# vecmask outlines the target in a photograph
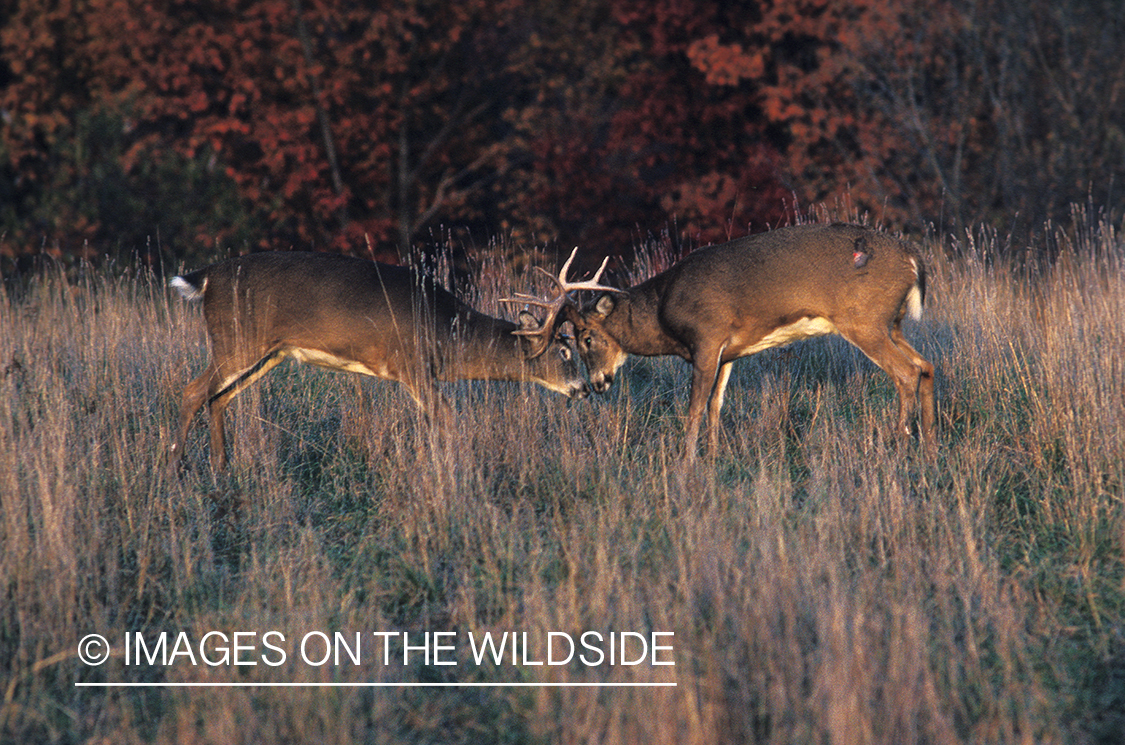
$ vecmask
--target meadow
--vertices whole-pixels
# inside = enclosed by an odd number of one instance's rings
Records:
[[[227,414],[234,440],[228,472],[211,474],[203,416],[192,431],[182,472],[164,469],[182,387],[206,364],[202,314],[145,274],[112,265],[69,277],[49,269],[0,296],[0,739],[15,743],[1114,743],[1125,739],[1125,244],[1114,224],[1080,214],[1024,251],[1001,251],[1001,239],[986,230],[924,242],[931,277],[925,317],[905,328],[910,341],[937,366],[938,456],[893,436],[894,389],[888,377],[840,339],[819,339],[736,363],[718,447],[686,472],[680,445],[691,370],[676,359],[632,359],[607,396],[573,402],[530,386],[493,383],[445,384],[455,415],[431,427],[397,385],[287,363],[237,399]],[[468,298],[486,312],[504,313],[497,298],[531,280],[484,261]],[[468,640],[488,633],[528,635],[530,650],[478,664]],[[589,631],[604,653],[532,665]],[[80,641],[96,632],[110,642],[112,655],[96,667],[79,659]],[[321,662],[338,631],[357,653]],[[633,269],[642,278],[662,259],[655,251]],[[1049,249],[1057,256],[1050,263],[1018,260]],[[134,687],[75,686],[108,682],[144,683]]]

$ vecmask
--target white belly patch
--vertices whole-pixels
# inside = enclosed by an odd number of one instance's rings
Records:
[[[835,333],[839,331],[828,319],[822,317],[804,318],[784,326],[775,329],[750,346],[739,349],[741,356],[753,354],[767,349],[786,345],[796,341]]]
[[[318,350],[299,348],[288,349],[287,354],[297,361],[339,371],[358,373],[387,379],[389,371],[385,368],[376,371],[361,363],[340,357]]]

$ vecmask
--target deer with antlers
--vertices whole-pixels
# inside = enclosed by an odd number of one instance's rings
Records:
[[[552,318],[548,329],[527,312],[519,313],[519,324],[479,313],[433,281],[408,269],[340,255],[292,252],[265,252],[224,261],[172,279],[171,285],[188,300],[201,300],[213,357],[208,367],[183,391],[178,438],[172,447],[173,464],[179,461],[194,414],[206,404],[210,409],[211,466],[218,471],[227,463],[223,413],[233,398],[287,358],[336,370],[354,372],[400,382],[429,416],[446,407],[436,389],[436,382],[459,379],[529,381],[576,399],[587,396],[588,387],[579,370],[568,339],[559,332],[559,318]]]
[[[548,307],[545,330],[564,318],[574,324],[578,352],[588,370],[592,388],[599,393],[610,389],[615,373],[630,354],[645,356],[676,355],[691,363],[693,370],[685,440],[687,458],[695,458],[699,428],[706,410],[712,450],[719,432],[719,418],[734,359],[797,341],[833,333],[845,337],[891,377],[899,395],[898,430],[909,437],[911,418],[920,403],[920,437],[929,449],[934,445],[934,367],[907,342],[900,327],[905,316],[920,319],[926,288],[925,266],[915,245],[863,227],[838,223],[787,227],[694,251],[669,269],[626,290],[598,284],[606,262],[589,282],[570,283],[566,278],[574,253],[554,281],[554,297],[543,299],[522,295],[510,300]],[[579,309],[570,293],[582,289],[600,293],[591,303]],[[518,332],[531,336],[546,334],[543,329]]]

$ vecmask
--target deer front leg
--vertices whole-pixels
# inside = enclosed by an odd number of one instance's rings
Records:
[[[717,406],[721,408],[722,402],[722,391],[718,389],[717,384],[721,378],[724,387],[729,374],[729,365],[720,366],[720,351],[694,355],[694,364],[685,440],[685,455],[688,462],[693,461],[697,453],[698,434],[704,412],[710,405],[715,406],[715,391],[719,393]],[[717,422],[712,419],[712,441],[716,435]],[[720,367],[727,367],[726,372],[720,372]]]
[[[716,450],[720,429],[720,415],[724,400],[725,392],[732,370],[733,361],[720,364],[717,375],[710,398],[708,411],[709,445],[712,451]]]

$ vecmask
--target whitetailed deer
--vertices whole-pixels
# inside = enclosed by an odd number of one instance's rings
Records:
[[[193,416],[205,404],[210,405],[211,465],[220,471],[226,463],[223,413],[233,398],[288,357],[334,370],[361,373],[401,383],[429,416],[444,406],[434,382],[459,379],[529,381],[574,398],[586,397],[588,390],[568,342],[558,331],[559,318],[551,318],[552,328],[543,328],[530,313],[520,313],[518,324],[478,312],[435,283],[408,269],[340,255],[292,252],[266,252],[220,262],[172,279],[170,284],[189,300],[202,299],[212,355],[211,363],[183,392],[178,439],[172,449],[173,461],[180,459]]]
[[[694,251],[669,269],[625,291],[597,284],[605,264],[590,282],[574,285],[565,279],[570,260],[555,279],[555,298],[543,302],[522,295],[521,300],[550,308],[544,327],[550,328],[560,314],[574,324],[578,352],[587,367],[594,391],[605,392],[628,355],[677,355],[694,366],[686,429],[687,458],[695,457],[699,426],[707,409],[711,444],[717,439],[720,412],[734,359],[803,339],[839,333],[891,376],[899,395],[898,430],[909,437],[911,417],[918,402],[921,406],[920,436],[928,448],[934,445],[934,368],[904,338],[900,326],[905,315],[921,318],[927,274],[916,246],[860,226],[836,223],[787,227]],[[567,294],[576,289],[595,289],[604,292],[580,310]]]

